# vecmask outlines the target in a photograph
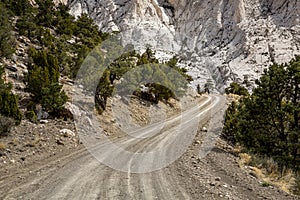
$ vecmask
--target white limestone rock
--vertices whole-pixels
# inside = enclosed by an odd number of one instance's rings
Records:
[[[288,62],[296,55],[300,55],[300,1],[290,0],[204,0],[200,1],[192,0],[105,0],[69,0],[69,5],[74,16],[78,16],[84,13],[88,13],[102,31],[121,31],[125,43],[133,43],[138,51],[150,46],[156,50],[158,58],[163,59],[163,55],[173,55],[178,54],[181,58],[181,66],[186,67],[195,80],[192,85],[204,84],[206,79],[212,78],[218,88],[233,81],[242,82],[246,75],[251,82],[259,77],[264,68],[275,62],[280,63]]]

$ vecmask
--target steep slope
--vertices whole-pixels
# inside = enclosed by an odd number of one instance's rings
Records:
[[[176,53],[182,57],[182,63],[195,79],[194,86],[198,83],[203,84],[203,79],[213,78],[219,86],[228,81],[243,81],[245,75],[250,81],[256,79],[266,67],[275,62],[282,63],[289,61],[296,55],[300,53],[300,1],[294,0],[207,0],[200,1],[173,0],[72,0],[68,2],[73,15],[77,16],[83,13],[88,13],[103,31],[120,31],[123,35],[125,41],[133,44],[139,49],[150,45],[158,51],[158,56]]]

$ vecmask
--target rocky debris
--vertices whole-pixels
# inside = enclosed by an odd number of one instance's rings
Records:
[[[65,137],[75,137],[76,135],[74,132],[68,129],[62,129],[61,131],[60,129],[60,134],[61,134]]]
[[[41,106],[38,107],[38,105],[36,111],[37,109],[37,119],[40,120],[40,123],[48,123],[46,119],[49,117],[49,113],[43,110]]]
[[[79,107],[69,102],[66,102],[65,106],[64,104],[65,109],[69,110],[74,116],[80,117],[81,115],[80,109],[78,108]]]
[[[58,152],[65,151],[69,149],[74,149],[78,148],[79,142],[79,138],[76,133],[74,125],[72,121],[64,121],[57,119],[53,120],[51,119],[47,120],[44,120],[48,122],[46,123],[35,124],[23,119],[19,126],[13,128],[10,133],[6,136],[0,137],[0,174],[3,170],[11,168],[11,165],[15,165],[17,166],[31,163],[37,160],[43,159],[55,154]],[[5,144],[5,148],[1,148],[1,144]]]
[[[116,123],[116,119],[114,118],[113,118],[109,121],[112,123]]]
[[[226,142],[222,140],[217,142],[216,147],[219,151],[215,150],[197,162],[194,161],[198,157],[199,149],[195,146],[189,149],[181,158],[181,159],[175,162],[176,168],[176,172],[172,171],[172,176],[179,177],[180,186],[185,188],[189,193],[191,199],[233,199],[231,200],[250,199],[299,199],[296,197],[288,194],[275,187],[263,187],[262,183],[259,179],[254,177],[239,167],[236,160],[239,159],[223,148]],[[194,138],[197,140],[201,137],[202,132]],[[189,176],[189,181],[184,178]],[[197,167],[195,167],[195,163],[197,163]],[[191,160],[192,158],[192,162],[187,162]],[[201,198],[198,197],[200,193]]]
[[[59,139],[56,139],[56,143],[59,145],[65,145],[63,141]]]
[[[39,122],[42,124],[48,124],[50,122],[47,120],[40,120]]]
[[[195,144],[199,145],[197,144],[201,144],[201,141],[200,140],[196,140],[195,143]]]
[[[5,67],[5,77],[6,82],[11,82],[13,86],[12,91],[16,94],[23,98],[25,98],[29,97],[29,94],[25,92],[24,75],[28,72],[27,67],[28,58],[27,51],[30,45],[32,44],[29,39],[23,36],[17,36],[16,39],[16,52],[13,54],[11,59],[5,59],[5,58],[1,60],[0,65],[6,66]]]
[[[12,66],[6,66],[6,69],[10,70],[12,72],[17,72],[18,70],[16,67]]]

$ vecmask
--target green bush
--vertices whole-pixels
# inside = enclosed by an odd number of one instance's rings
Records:
[[[42,106],[47,112],[55,114],[57,113],[57,114],[63,109],[63,105],[65,104],[68,99],[67,95],[65,93],[62,89],[62,85],[59,85],[59,83],[53,83],[47,87],[42,88],[42,92],[41,90],[42,95],[41,104]]]
[[[110,35],[99,31],[97,26],[89,16],[85,14],[78,18],[77,20],[69,14],[69,10],[67,6],[61,4],[57,6],[54,5],[53,1],[49,0],[36,0],[38,7],[29,6],[29,8],[25,10],[23,14],[17,18],[16,26],[18,33],[31,39],[31,42],[42,47],[43,51],[47,51],[48,55],[51,55],[57,58],[60,72],[73,78],[75,78],[80,67],[83,61],[91,50],[98,45]],[[72,45],[69,41],[72,37],[75,41]],[[37,64],[38,66],[43,67],[42,65]],[[55,36],[53,33],[55,30]]]
[[[98,45],[110,35],[101,32],[91,18],[87,14],[83,15],[76,20],[69,13],[68,6],[60,4],[56,7],[52,0],[35,0],[36,6],[32,6],[28,0],[21,0],[17,1],[7,0],[2,0],[0,4],[1,17],[0,18],[0,57],[10,57],[15,49],[14,44],[15,38],[11,31],[15,30],[17,35],[23,35],[29,38],[31,43],[33,43],[41,48],[41,50],[31,49],[28,51],[29,57],[28,68],[28,72],[25,76],[26,91],[31,93],[34,104],[41,104],[47,112],[55,113],[59,113],[67,99],[66,95],[59,84],[60,72],[73,78],[76,77],[79,68],[91,49]],[[18,114],[11,112],[16,112],[15,106],[11,105],[17,102],[8,89],[0,94],[10,99],[12,103],[5,102],[5,110],[0,112],[1,113],[12,115],[19,122],[20,118]],[[13,18],[17,20],[15,27],[13,27],[14,23],[11,22]],[[9,105],[13,111],[7,110]],[[70,42],[70,39],[74,39],[75,43]],[[10,85],[2,85],[6,88]],[[1,101],[4,101],[2,97]]]
[[[35,22],[39,25],[46,27],[51,27],[54,25],[55,25],[55,5],[53,1],[51,0],[36,0],[36,2],[38,6],[38,12],[35,18]]]
[[[168,100],[171,98],[175,98],[175,95],[173,91],[166,87],[160,84],[154,83],[150,83],[152,84],[147,84],[144,86],[148,87],[149,91],[145,92],[144,92],[139,89],[138,88],[135,92],[134,90],[134,95],[135,95],[145,100],[153,103],[158,104],[159,101]]]
[[[226,94],[231,94],[229,93],[239,95],[248,96],[249,94],[248,90],[244,87],[237,83],[233,82],[234,83],[231,83],[229,87],[225,89]]]
[[[30,101],[28,102],[26,107],[27,111],[34,111],[36,114],[36,103],[32,101]]]
[[[16,25],[17,30],[21,36],[22,35],[23,35],[29,38],[29,39],[33,39],[37,38],[40,32],[41,27],[34,23],[34,17],[32,13],[26,13],[25,15],[19,18],[18,19]]]
[[[31,6],[28,0],[17,0],[19,1],[11,0],[2,0],[2,1],[9,10],[13,12],[12,13],[18,16],[20,16],[26,13],[31,7]]]
[[[9,84],[5,84],[3,79],[2,77],[4,73],[4,69],[1,65],[0,67],[0,114],[7,117],[10,117],[16,120],[17,125],[18,124],[21,122],[22,116],[22,115],[18,107],[18,100],[16,96],[11,92],[11,85]]]
[[[38,51],[34,49],[31,49],[30,54],[29,54],[32,59],[32,62],[29,67],[28,74],[25,75],[26,90],[32,94],[35,101],[38,102],[42,99],[42,92],[41,94],[42,89],[47,87],[51,85],[53,83],[57,83],[59,79],[60,74],[59,72],[59,68],[57,59],[52,55],[45,51]]]
[[[9,12],[8,10],[2,2],[0,2],[0,11],[1,15],[0,20],[0,57],[10,57],[15,51],[15,38],[13,34],[12,35],[13,28],[11,24],[12,24],[10,17],[11,17]]]
[[[230,142],[230,143],[235,144],[237,143],[237,137],[238,131],[237,133],[238,124],[238,120],[237,116],[239,107],[237,106],[241,105],[236,103],[237,102],[232,102],[230,106],[228,107],[226,111],[225,122],[223,129],[223,135],[222,133],[223,138]]]
[[[17,124],[19,124],[20,123],[22,119],[22,115],[18,107],[18,101],[16,96],[8,90],[0,90],[0,113],[5,116],[10,117],[15,119]]]
[[[27,119],[33,123],[37,123],[37,116],[35,112],[31,110],[30,111],[26,111],[25,116]]]

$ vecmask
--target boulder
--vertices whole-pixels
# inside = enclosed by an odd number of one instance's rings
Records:
[[[50,122],[47,120],[40,120],[39,122],[42,124],[48,124]]]
[[[64,136],[65,137],[75,137],[76,135],[74,132],[68,129],[62,129],[61,131],[60,129],[60,134]]]

